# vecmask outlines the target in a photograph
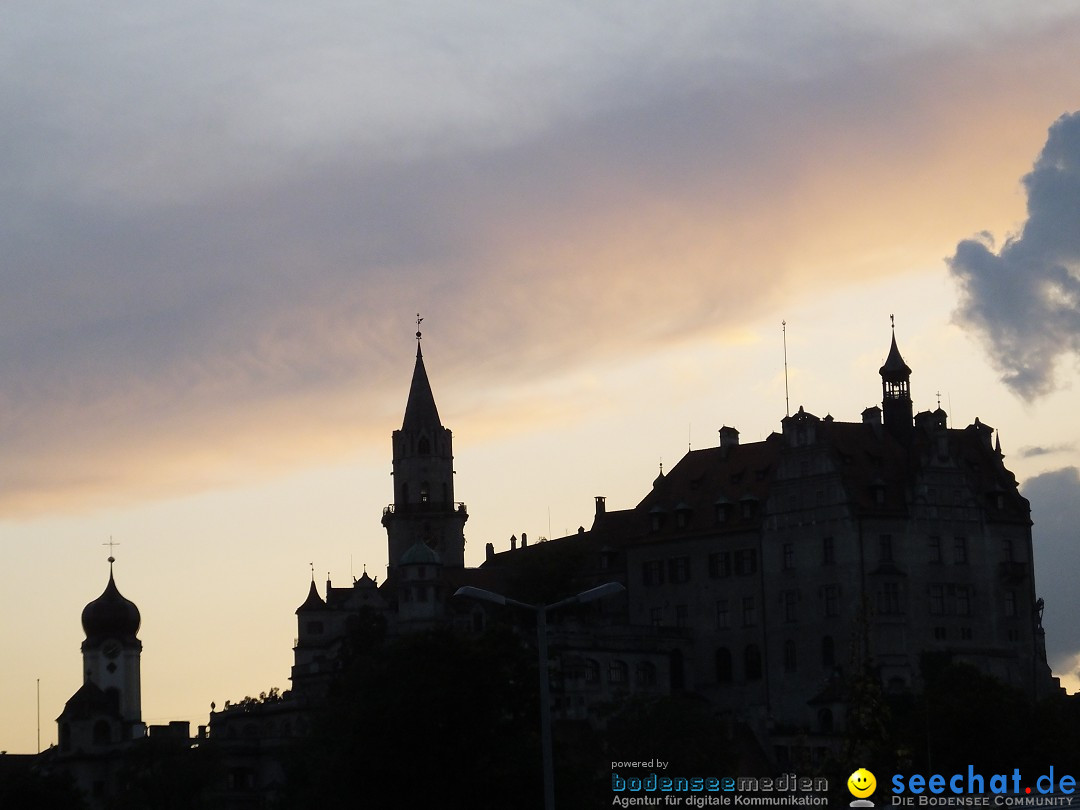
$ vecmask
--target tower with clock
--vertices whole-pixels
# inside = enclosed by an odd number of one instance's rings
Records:
[[[108,583],[103,593],[84,608],[81,619],[86,638],[82,645],[84,681],[93,683],[116,703],[120,717],[125,724],[141,725],[141,688],[140,663],[142,644],[136,635],[141,622],[140,612],[135,604],[121,595],[116,585],[112,569],[115,559],[109,556],[110,570]]]
[[[401,429],[393,432],[393,464],[392,468],[394,501],[384,509],[382,522],[387,531],[389,572],[393,574],[405,552],[420,542],[436,553],[442,566],[461,569],[464,565],[464,525],[468,518],[465,505],[454,501],[454,475],[451,431],[442,425],[431,389],[421,351],[419,326],[422,319],[418,316],[416,361]]]

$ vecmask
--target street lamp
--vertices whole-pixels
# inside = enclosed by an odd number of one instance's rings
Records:
[[[616,582],[609,582],[548,605],[535,605],[522,602],[494,592],[470,586],[462,586],[454,593],[454,597],[467,597],[500,605],[518,607],[536,613],[540,683],[541,743],[542,749],[545,810],[554,810],[554,782],[551,729],[547,643],[547,613],[571,605],[581,604],[605,598],[625,591],[625,586]]]

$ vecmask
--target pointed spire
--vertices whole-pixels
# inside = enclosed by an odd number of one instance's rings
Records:
[[[421,334],[419,330],[419,324],[423,319],[418,316],[417,347],[416,361],[403,421],[402,430],[408,430],[431,429],[441,427],[441,423],[424,364],[420,346]]]
[[[295,612],[298,614],[305,611],[322,609],[326,607],[326,603],[321,597],[318,592],[317,586],[313,578],[310,585],[308,595],[305,601]]]
[[[879,369],[879,373],[886,382],[897,382],[906,381],[910,376],[912,371],[904,361],[897,346],[895,334],[895,322],[894,315],[889,315],[892,322],[892,339],[889,353],[884,365]]]

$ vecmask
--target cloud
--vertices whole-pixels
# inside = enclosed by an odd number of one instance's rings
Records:
[[[948,264],[961,289],[961,305],[955,317],[982,334],[992,361],[1002,373],[1005,384],[1029,401],[1055,389],[1055,365],[1060,359],[1080,357],[1080,113],[1063,115],[1051,126],[1045,147],[1023,183],[1028,196],[1027,217],[1019,236],[1010,237],[996,254],[993,239],[988,233],[960,242]]]
[[[1045,599],[1044,625],[1048,660],[1057,673],[1072,676],[1080,653],[1080,628],[1074,620],[1080,607],[1080,603],[1075,586],[1075,576],[1080,567],[1080,545],[1077,541],[1075,527],[1080,524],[1080,469],[1068,467],[1036,476],[1024,482],[1023,493],[1031,502],[1034,525],[1032,530],[1037,594]]]
[[[843,5],[686,3],[689,15],[623,4],[515,4],[490,19],[469,4],[409,5],[400,18],[371,4],[347,4],[327,18],[280,3],[250,7],[88,12],[73,3],[71,18],[22,12],[0,34],[1,153],[0,442],[5,449],[0,515],[74,498],[189,488],[271,471],[275,465],[342,452],[399,416],[414,312],[421,310],[441,373],[466,395],[518,402],[511,389],[648,351],[658,343],[737,328],[785,296],[819,292],[839,280],[898,270],[878,256],[901,252],[905,263],[940,254],[957,211],[980,210],[982,186],[962,183],[978,96],[969,108],[939,99],[943,80],[1013,99],[1011,127],[1038,117],[1062,87],[1080,92],[1071,57],[1078,21],[1063,19],[1054,31],[998,25],[991,61],[982,49],[957,47],[967,29],[947,13],[935,18],[936,32],[897,27],[895,18],[843,14]],[[981,146],[996,159],[1010,150],[997,127]],[[1063,79],[1045,81],[1046,65],[1065,53]],[[923,199],[928,176],[946,179],[938,199]]]
[[[1040,456],[1072,451],[1076,449],[1076,445],[1068,442],[1049,446],[1026,446],[1019,449],[1018,453],[1021,458],[1032,458]]]

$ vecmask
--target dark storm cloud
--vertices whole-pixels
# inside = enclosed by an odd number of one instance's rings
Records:
[[[961,288],[963,297],[956,317],[982,334],[995,365],[1003,374],[1003,380],[1016,392],[1029,401],[1055,388],[1054,367],[1060,359],[1080,356],[1080,112],[1063,116],[1052,125],[1044,148],[1030,173],[1022,179],[1028,196],[1028,217],[1019,235],[1008,239],[997,253],[988,233],[959,243],[949,265]]]
[[[1035,476],[1024,483],[1023,493],[1031,502],[1034,521],[1033,541],[1037,595],[1043,597],[1046,603],[1044,622],[1048,660],[1063,675],[1062,667],[1076,666],[1080,655],[1080,627],[1075,620],[1080,604],[1075,580],[1080,569],[1080,543],[1075,530],[1080,523],[1080,471],[1073,466]]]

